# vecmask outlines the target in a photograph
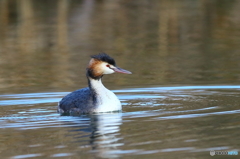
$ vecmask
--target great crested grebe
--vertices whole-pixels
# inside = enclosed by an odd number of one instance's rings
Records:
[[[73,113],[82,114],[89,113],[106,112],[119,111],[123,109],[119,100],[114,93],[109,90],[102,85],[101,79],[104,74],[111,74],[115,72],[123,73],[128,74],[132,73],[116,66],[115,60],[108,55],[104,53],[99,53],[101,54],[91,56],[91,59],[88,66],[86,70],[86,74],[88,81],[88,87],[81,89],[75,91],[67,95],[59,102],[58,107],[58,112],[62,114],[65,113]]]

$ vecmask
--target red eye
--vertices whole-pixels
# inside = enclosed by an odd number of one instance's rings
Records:
[[[110,67],[110,65],[106,65],[106,67]]]

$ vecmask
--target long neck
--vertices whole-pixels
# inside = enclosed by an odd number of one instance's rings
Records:
[[[88,81],[88,85],[92,92],[99,93],[101,93],[97,91],[103,88],[105,88],[101,81],[101,80],[103,76],[103,75],[96,76],[94,72],[94,70],[88,68],[86,74]]]
[[[101,81],[101,78],[97,79],[93,79],[90,77],[88,77],[88,84],[91,91],[92,96],[93,98],[93,102],[96,104],[102,103],[103,100],[102,99],[104,98],[106,90],[107,91],[108,91],[104,86]]]
[[[94,79],[90,77],[88,77],[88,85],[91,90],[92,91],[98,94],[101,93],[99,91],[103,90],[101,89],[106,89],[102,83],[101,78],[97,79]]]

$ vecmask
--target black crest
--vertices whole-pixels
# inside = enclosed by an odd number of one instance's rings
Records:
[[[97,55],[92,55],[91,57],[98,60],[103,61],[115,66],[116,65],[115,60],[105,53],[100,53]]]

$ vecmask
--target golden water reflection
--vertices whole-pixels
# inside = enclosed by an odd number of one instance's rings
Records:
[[[116,75],[104,79],[110,87],[149,85],[188,84],[213,84],[239,83],[239,73],[240,44],[239,31],[240,20],[238,12],[240,7],[240,1],[226,1],[222,0],[212,1],[200,0],[196,1],[158,0],[121,1],[97,0],[71,0],[46,1],[28,0],[21,1],[11,0],[0,0],[0,7],[0,84],[0,88],[29,87],[34,86],[38,87],[61,88],[82,86],[86,85],[85,74],[85,68],[90,56],[103,51],[113,56],[116,60],[118,65],[134,73],[130,76]]]

